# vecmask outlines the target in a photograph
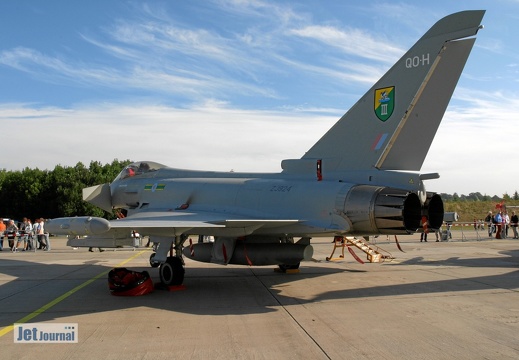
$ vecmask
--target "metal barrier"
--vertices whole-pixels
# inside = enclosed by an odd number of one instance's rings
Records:
[[[468,240],[465,232],[469,232],[468,231],[467,227],[472,227],[476,234],[477,240],[480,241],[484,238],[495,238],[495,236],[488,237],[488,226],[495,226],[495,224],[490,224],[480,221],[475,222],[457,222],[447,223],[446,226],[449,227],[448,231],[451,231],[453,227],[461,231],[461,240],[466,241]],[[514,225],[519,225],[516,223],[509,223],[508,226],[509,230],[512,231],[510,228]],[[502,232],[506,232],[506,227],[505,229],[506,224],[503,224],[503,228]],[[479,232],[483,232],[485,235],[482,237]],[[491,234],[495,234],[496,230],[492,230]],[[509,238],[509,236],[506,236],[502,238]]]

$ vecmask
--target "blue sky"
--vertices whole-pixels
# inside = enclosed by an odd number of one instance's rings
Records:
[[[279,171],[281,159],[301,157],[429,27],[442,17],[461,10],[485,9],[484,25],[421,172],[440,172],[441,178],[427,183],[431,191],[467,194],[478,191],[491,195],[519,192],[517,138],[519,134],[518,100],[515,94],[519,86],[519,51],[517,45],[519,0],[469,1],[277,1],[243,0],[165,1],[25,1],[0,1],[0,125],[4,131],[0,168],[15,170],[29,168],[52,169],[56,165],[73,166],[80,161],[87,165],[93,160],[107,163],[114,159],[151,160],[178,168],[245,171]]]

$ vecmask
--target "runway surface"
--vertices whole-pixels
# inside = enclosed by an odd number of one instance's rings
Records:
[[[391,252],[395,261],[360,265],[346,250],[345,259],[328,262],[333,246],[330,238],[313,239],[315,262],[303,262],[298,274],[283,274],[274,272],[275,267],[224,266],[186,261],[185,291],[157,290],[148,295],[136,297],[117,297],[109,294],[106,273],[116,266],[148,271],[158,283],[158,270],[149,268],[148,259],[152,250],[145,248],[89,252],[84,248],[75,250],[66,246],[64,238],[53,238],[51,252],[0,252],[0,345],[1,359],[319,359],[519,359],[519,240],[490,240],[483,234],[478,238],[473,230],[463,233],[454,232],[453,241],[437,242],[430,235],[428,243],[420,243],[418,235],[399,237],[404,253],[384,237],[376,239],[377,245]],[[19,323],[78,323],[78,344],[15,344],[12,324]],[[365,260],[365,255],[357,250],[358,257]]]

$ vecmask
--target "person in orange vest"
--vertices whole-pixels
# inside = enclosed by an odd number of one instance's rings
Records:
[[[423,242],[427,242],[427,235],[429,231],[428,228],[428,219],[426,215],[423,215],[422,218],[422,223],[423,231],[421,235],[420,242],[425,241]]]
[[[3,247],[4,237],[6,229],[6,224],[2,221],[4,220],[0,219],[0,251],[3,251]]]

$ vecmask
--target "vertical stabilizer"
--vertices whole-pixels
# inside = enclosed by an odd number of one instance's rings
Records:
[[[474,36],[480,28],[480,24],[485,10],[457,12],[440,20],[361,98],[301,159],[322,159],[324,171],[366,170],[376,168],[381,169],[419,171],[431,144],[474,43]]]

